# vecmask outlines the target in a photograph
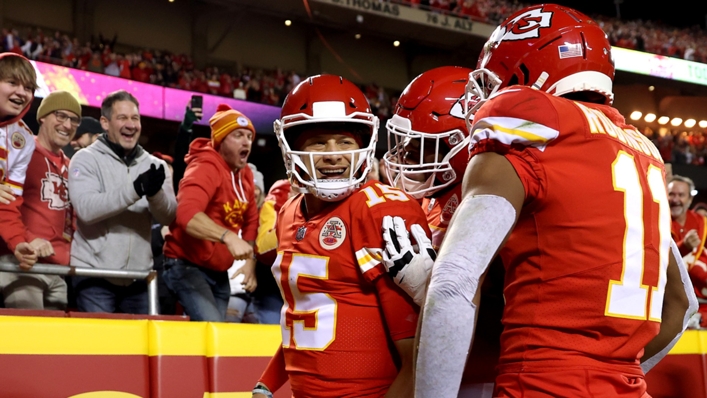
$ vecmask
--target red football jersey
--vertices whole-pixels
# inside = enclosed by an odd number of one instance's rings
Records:
[[[381,299],[386,293],[376,279],[386,276],[385,268],[379,259],[384,243],[382,236],[382,220],[385,215],[404,217],[408,226],[415,223],[425,226],[424,214],[416,201],[399,190],[377,182],[369,182],[345,200],[334,203],[308,220],[302,214],[303,194],[292,198],[284,205],[278,217],[277,233],[279,244],[277,259],[272,269],[285,301],[281,317],[285,363],[294,396],[331,397],[382,397],[398,374],[395,351],[392,341],[415,336],[419,310],[404,292],[393,285],[387,286],[400,296],[394,312],[382,310]]]
[[[644,347],[659,331],[670,243],[670,215],[666,190],[664,165],[655,146],[631,125],[613,107],[572,101],[525,87],[512,86],[490,99],[477,113],[472,131],[471,156],[488,151],[504,154],[513,166],[525,188],[525,202],[517,223],[501,254],[506,270],[504,294],[506,299],[501,343],[500,373],[555,367],[610,367],[640,373],[638,362]]]
[[[423,198],[422,207],[426,214],[427,218],[427,222],[432,234],[431,239],[434,250],[439,250],[442,241],[446,233],[450,220],[459,204],[461,199],[461,184],[457,184],[444,192],[441,196],[432,198]]]

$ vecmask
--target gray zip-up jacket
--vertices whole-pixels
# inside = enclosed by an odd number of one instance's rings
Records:
[[[168,225],[174,220],[176,212],[176,200],[173,188],[171,174],[165,162],[140,149],[138,154],[128,166],[113,150],[100,140],[96,140],[92,145],[76,153],[70,161],[68,186],[70,199],[77,216],[77,225],[71,248],[71,266],[131,270],[150,270],[153,265],[151,246],[151,226],[153,217],[163,225]],[[134,188],[133,182],[142,173],[148,170],[153,162],[158,166],[164,164],[166,177],[161,190],[152,197],[139,197]],[[133,281],[109,279],[115,284],[126,285]]]

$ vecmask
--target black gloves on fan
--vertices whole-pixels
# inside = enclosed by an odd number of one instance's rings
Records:
[[[148,170],[139,175],[134,182],[134,188],[137,194],[141,197],[145,195],[149,197],[153,196],[159,192],[162,188],[162,186],[166,177],[164,167],[162,164],[158,169],[153,162]]]

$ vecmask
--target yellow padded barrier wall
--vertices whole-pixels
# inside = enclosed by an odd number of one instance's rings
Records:
[[[149,342],[151,393],[153,398],[191,397],[200,398],[209,390],[208,380],[209,378],[206,357],[207,323],[199,322],[149,321]]]
[[[208,323],[207,355],[210,372],[210,389],[213,398],[230,398],[251,397],[250,392],[271,358],[281,343],[281,336],[280,327],[275,325],[264,325],[217,323]],[[286,397],[291,395],[287,386],[278,392],[278,396]]]
[[[0,398],[41,398],[98,397],[149,397],[148,320],[122,320],[4,316],[0,320]]]

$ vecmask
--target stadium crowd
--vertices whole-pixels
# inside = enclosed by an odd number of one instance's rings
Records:
[[[2,29],[2,50],[23,55],[30,59],[147,83],[256,102],[280,107],[287,93],[300,82],[300,75],[295,71],[284,71],[280,68],[270,70],[243,66],[222,67],[212,66],[202,69],[196,68],[190,56],[157,49],[135,49],[117,43],[117,37],[107,39],[100,35],[88,42],[83,43],[67,34],[57,31],[49,33],[38,27],[23,26]],[[373,82],[361,87],[381,118],[389,117],[392,102],[387,91]]]

